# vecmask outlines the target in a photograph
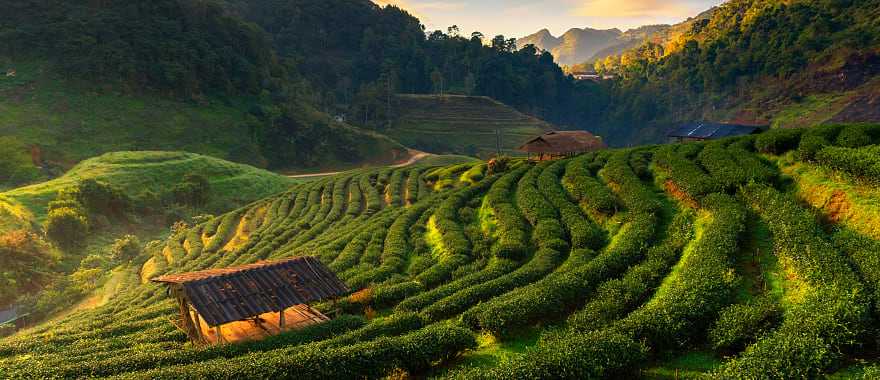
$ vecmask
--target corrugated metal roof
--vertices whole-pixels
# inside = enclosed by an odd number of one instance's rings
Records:
[[[710,123],[703,122],[699,123],[690,123],[682,126],[674,130],[667,135],[670,137],[704,139],[718,139],[726,137],[748,135],[761,130],[762,128],[758,126],[754,126],[719,123]]]
[[[524,145],[520,147],[521,151],[532,153],[561,153],[582,152],[602,149],[607,148],[601,139],[586,131],[552,131],[528,141]]]
[[[13,307],[8,309],[2,310],[0,310],[0,324],[1,324],[13,321],[17,319],[18,317],[18,311],[16,307]]]
[[[194,307],[210,326],[216,326],[237,321],[246,320],[270,312],[277,312],[293,306],[346,295],[349,291],[346,285],[315,257],[300,257],[281,261],[259,263],[237,267],[163,276],[152,280],[152,282],[182,285],[185,294]]]

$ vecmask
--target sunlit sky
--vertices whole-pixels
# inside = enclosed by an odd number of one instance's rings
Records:
[[[374,0],[378,5],[393,4],[405,9],[419,18],[428,30],[445,29],[454,23],[467,35],[476,30],[490,37],[501,33],[509,38],[525,36],[544,28],[549,29],[555,36],[559,36],[569,29],[589,27],[600,29],[618,28],[622,30],[649,24],[669,24],[679,22],[721,3],[725,0],[469,0]]]

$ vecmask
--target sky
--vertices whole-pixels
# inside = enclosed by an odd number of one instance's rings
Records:
[[[618,28],[624,30],[644,25],[678,23],[725,1],[721,0],[468,0],[374,0],[378,5],[394,4],[414,14],[430,30],[446,30],[447,26],[458,25],[464,35],[478,30],[488,37],[502,34],[509,38],[523,37],[544,28],[548,29],[557,37],[572,28],[592,27],[598,29]]]

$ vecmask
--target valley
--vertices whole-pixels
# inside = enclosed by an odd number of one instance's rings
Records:
[[[344,0],[108,0],[84,2],[0,0],[0,261],[0,379],[807,379],[880,379],[880,106],[880,2],[876,0],[738,0],[669,4],[624,1],[599,18],[591,15],[609,2],[518,4]],[[485,31],[540,32],[520,38],[471,30],[477,14]],[[431,31],[438,18],[453,15],[463,23]],[[582,26],[617,21],[628,28]]]

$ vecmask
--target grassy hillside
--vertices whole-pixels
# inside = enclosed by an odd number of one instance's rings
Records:
[[[148,93],[127,93],[114,86],[96,88],[90,84],[61,78],[45,64],[16,62],[10,65],[17,69],[16,77],[0,76],[0,135],[14,137],[29,146],[36,146],[39,150],[38,160],[45,166],[67,169],[82,160],[109,152],[129,150],[182,150],[262,167],[269,164],[264,147],[254,137],[251,108],[256,100],[246,97],[206,98],[200,103],[179,100]],[[397,143],[383,136],[328,121],[323,132],[333,138],[322,138],[325,144],[344,140],[353,163],[346,162],[346,157],[338,156],[335,149],[322,149],[310,164],[293,160],[282,168],[299,170],[333,165],[388,164],[395,162],[405,150]],[[320,114],[302,114],[301,119],[328,119]]]
[[[41,221],[45,216],[47,204],[55,198],[59,191],[73,186],[79,181],[91,179],[110,184],[135,199],[166,194],[188,174],[197,174],[207,178],[211,188],[211,199],[205,210],[227,210],[285,190],[297,181],[263,170],[202,155],[178,152],[145,152],[114,152],[83,161],[59,178],[46,182],[10,190],[0,194],[0,198],[12,203],[21,205]]]
[[[396,119],[385,133],[404,144],[413,148],[433,153],[448,153],[485,156],[496,152],[496,129],[502,132],[502,147],[505,153],[511,153],[527,140],[541,134],[553,126],[543,121],[521,113],[492,99],[483,97],[416,95],[402,95],[395,97],[394,108]]]
[[[611,150],[543,164],[514,161],[504,173],[488,174],[479,162],[449,166],[362,170],[300,184],[280,196],[270,197],[175,234],[137,259],[145,266],[129,268],[120,292],[103,305],[0,341],[0,374],[13,378],[113,377],[126,379],[269,378],[294,373],[305,378],[359,379],[404,376],[471,379],[672,377],[709,375],[718,378],[761,378],[771,373],[783,378],[816,378],[830,373],[842,378],[872,377],[880,360],[871,348],[879,334],[874,311],[880,299],[877,229],[859,220],[876,220],[876,206],[866,199],[877,191],[879,126],[832,126],[807,132],[776,129],[762,135],[714,142]],[[168,319],[178,311],[163,288],[143,281],[154,275],[229,266],[302,255],[318,256],[356,292],[335,305],[315,305],[326,311],[338,306],[343,313],[331,322],[261,342],[209,348],[193,347]],[[846,213],[799,198],[823,180],[849,200]],[[828,211],[841,217],[815,218]]]

